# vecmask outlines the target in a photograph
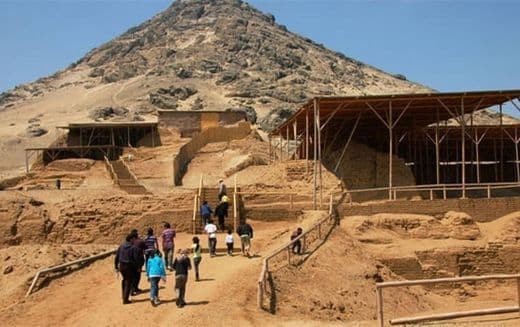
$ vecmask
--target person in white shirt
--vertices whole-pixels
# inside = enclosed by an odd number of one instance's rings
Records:
[[[233,244],[234,246],[232,231],[230,228],[227,232],[227,234],[225,240],[227,248],[227,254],[230,256],[234,255],[233,254]]]
[[[216,252],[217,234],[216,236],[217,226],[212,223],[214,222],[210,219],[204,228],[205,231],[208,235],[208,245],[210,252],[210,256],[212,257],[216,256]]]

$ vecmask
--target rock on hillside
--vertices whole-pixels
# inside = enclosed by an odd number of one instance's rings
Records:
[[[61,89],[80,86],[93,92],[102,85],[117,83],[122,84],[136,78],[141,79],[144,92],[138,95],[120,94],[118,98],[137,107],[144,106],[177,110],[190,109],[195,99],[173,96],[174,100],[164,100],[165,90],[184,88],[198,94],[197,102],[206,104],[204,109],[221,110],[228,108],[249,106],[254,108],[262,118],[271,108],[294,108],[314,95],[391,93],[429,91],[426,87],[405,80],[397,75],[388,74],[337,52],[331,51],[309,39],[292,33],[284,26],[276,23],[273,15],[262,13],[244,2],[237,0],[192,0],[174,2],[168,9],[138,26],[134,27],[115,39],[94,49],[68,68],[53,75],[4,93],[0,97],[0,109],[14,108],[30,99],[41,98]],[[101,103],[108,106],[114,103]]]

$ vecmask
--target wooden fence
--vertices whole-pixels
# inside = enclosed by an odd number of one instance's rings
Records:
[[[388,282],[376,283],[376,294],[378,321],[380,327],[384,327],[383,293],[384,288],[400,287],[437,284],[442,283],[463,282],[467,282],[491,280],[516,280],[518,302],[518,306],[503,307],[477,310],[453,312],[449,313],[403,318],[390,320],[390,325],[418,323],[428,321],[451,319],[474,316],[479,316],[491,314],[496,314],[516,312],[520,313],[520,274],[515,274],[505,275],[500,275],[472,276],[445,278],[417,280],[394,281]]]
[[[349,199],[349,203],[352,204],[352,195],[357,194],[368,194],[376,192],[384,192],[391,195],[390,201],[397,200],[399,194],[408,193],[416,193],[427,194],[430,200],[433,200],[437,194],[444,199],[448,198],[447,192],[454,191],[460,192],[462,198],[466,198],[466,191],[486,191],[486,198],[492,198],[492,190],[515,189],[520,190],[520,183],[516,182],[512,182],[510,183],[490,183],[456,184],[440,184],[418,185],[386,187],[373,188],[357,189],[347,190],[346,192]]]
[[[34,288],[39,277],[45,274],[62,270],[71,266],[85,263],[89,262],[106,257],[115,253],[118,250],[114,249],[113,250],[109,250],[89,257],[83,258],[56,266],[43,269],[37,272],[33,279],[31,284],[26,294],[26,297],[30,295]]]
[[[293,245],[297,242],[301,242],[301,251],[304,252],[308,245],[317,240],[324,240],[325,238],[337,222],[333,210],[333,194],[330,195],[329,210],[327,216],[317,222],[305,232],[293,240],[287,243],[271,254],[263,259],[262,268],[258,279],[257,304],[259,309],[264,309],[264,299],[266,292],[268,292],[269,277],[273,269],[272,263],[277,260],[280,261],[285,262],[284,256],[286,256],[287,264],[290,265],[292,256]],[[271,296],[274,291],[275,293],[274,287],[271,290]],[[326,227],[330,227],[328,231]],[[270,303],[270,307],[274,304]]]

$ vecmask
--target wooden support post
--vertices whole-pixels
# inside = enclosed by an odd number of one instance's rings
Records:
[[[316,119],[317,103],[317,99],[315,98],[313,102],[314,106],[312,107],[314,108],[313,113],[313,168],[313,210],[317,210],[317,197],[316,193],[317,189],[317,178],[316,174],[317,162],[316,163],[317,155],[317,126]]]
[[[461,178],[462,176],[462,199],[466,198],[466,172],[465,165],[466,167],[465,146],[465,126],[466,124],[464,118],[464,98],[461,98],[461,149],[462,173]]]
[[[293,195],[291,192],[290,197],[290,208],[288,209],[293,210]]]
[[[294,149],[294,160],[298,160],[299,158],[299,148],[297,145],[297,121],[296,118],[293,124],[293,131]]]
[[[344,156],[349,145],[356,130],[361,117],[362,113],[359,113],[357,118],[347,140],[347,141],[338,160],[334,169],[334,172],[337,172],[337,170]]]
[[[319,101],[317,104],[317,121],[316,119],[318,130],[318,140],[317,144],[318,152],[319,177],[319,188],[320,192],[319,207],[320,211],[322,209],[323,201],[323,192],[322,175],[322,171],[323,167],[322,163],[321,142],[321,129],[320,114],[320,110]]]
[[[517,285],[517,297],[519,313],[520,313],[520,278],[518,278],[516,279]]]
[[[290,150],[289,133],[289,126],[287,126],[286,129],[286,142],[287,142],[286,146],[287,156],[287,160],[290,160]]]
[[[440,119],[439,110],[437,107],[436,113],[437,119],[436,117],[437,123],[436,121],[435,136],[435,144],[436,164],[436,181],[437,185],[440,184],[440,160],[439,139],[439,121]]]
[[[280,153],[280,162],[284,161],[283,160],[283,138],[280,130],[279,137]]]
[[[25,161],[26,173],[29,173],[29,163],[28,152],[27,150],[23,152],[25,152]]]
[[[430,200],[433,200],[434,199],[433,194],[433,189],[430,189],[430,193],[429,191],[430,195]]]
[[[503,117],[502,104],[500,104],[499,107],[499,123],[501,132],[500,135],[501,135],[500,140],[501,141],[500,148],[500,181],[503,182],[504,180],[504,146]]]
[[[392,197],[393,177],[393,157],[393,126],[392,107],[392,103],[393,102],[389,101],[389,110],[388,121],[389,129],[388,127],[389,133],[389,177],[388,175],[389,198],[391,201]]]
[[[309,152],[309,111],[307,107],[306,109],[306,121],[305,140],[305,151],[306,169],[306,173],[308,173],[309,167],[308,168]]]
[[[446,200],[447,198],[446,185],[443,185],[443,199]]]
[[[272,140],[270,135],[268,136],[269,144],[269,161],[271,164],[272,160]]]
[[[152,141],[152,147],[155,147],[155,129],[152,125],[151,129],[151,133],[152,133],[151,137]]]
[[[520,182],[520,163],[518,144],[520,140],[518,136],[518,132],[516,126],[515,128],[515,139],[514,143],[515,147],[515,164],[516,168],[517,182]]]
[[[377,314],[379,325],[380,327],[384,327],[384,323],[383,306],[383,299],[382,288],[376,287],[376,292],[377,310]]]
[[[490,185],[487,185],[487,197],[488,199],[491,198],[491,189]]]

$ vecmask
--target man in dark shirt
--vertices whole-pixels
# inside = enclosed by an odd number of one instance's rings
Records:
[[[122,274],[122,296],[123,304],[127,304],[132,302],[129,299],[135,276],[135,272],[137,268],[137,263],[139,259],[138,254],[136,248],[133,244],[136,236],[129,234],[126,238],[126,240],[118,249],[116,253],[115,260],[115,270]]]
[[[142,272],[142,268],[145,262],[144,259],[144,251],[146,246],[143,240],[139,237],[137,229],[133,229],[130,234],[135,237],[133,241],[133,245],[136,249],[138,259],[137,264],[137,268],[135,272],[136,274],[134,279],[132,296],[138,293],[143,291],[139,287]]]
[[[245,222],[242,222],[238,227],[236,232],[239,235],[241,242],[242,255],[247,255],[247,257],[250,257],[251,240],[253,237],[253,231],[252,226]]]
[[[186,286],[188,276],[188,272],[191,268],[191,264],[190,260],[188,256],[188,250],[184,249],[179,250],[179,255],[175,259],[173,263],[173,268],[175,271],[175,286],[177,298],[176,303],[177,307],[181,308],[186,304],[185,300],[185,296]]]

